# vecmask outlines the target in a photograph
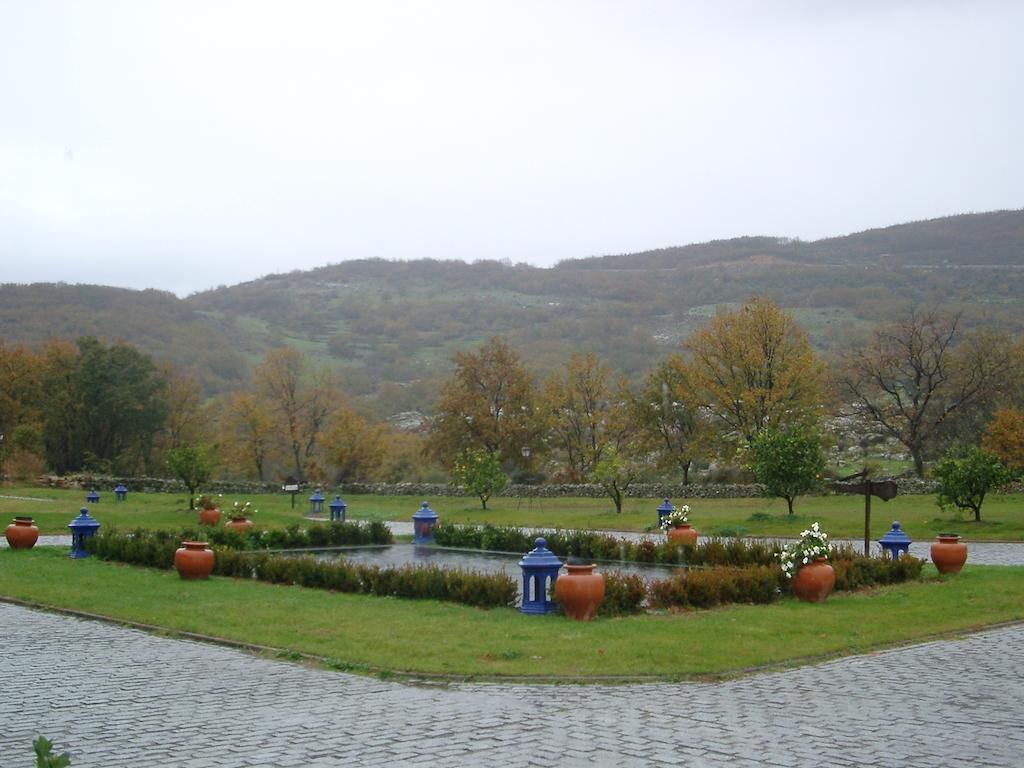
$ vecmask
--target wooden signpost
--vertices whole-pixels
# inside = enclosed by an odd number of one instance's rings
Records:
[[[864,550],[865,557],[870,555],[870,540],[871,496],[876,496],[884,501],[895,498],[898,492],[897,484],[893,480],[873,481],[868,478],[869,471],[865,469],[831,484],[831,488],[837,493],[846,494],[863,494],[865,503]],[[859,478],[860,482],[848,482]]]

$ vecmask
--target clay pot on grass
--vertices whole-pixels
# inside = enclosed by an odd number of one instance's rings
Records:
[[[966,561],[968,556],[967,545],[961,542],[961,538],[958,534],[940,533],[937,537],[937,542],[932,544],[930,550],[931,559],[940,574],[954,574],[959,573]]]
[[[213,551],[209,549],[206,542],[199,542],[187,541],[182,543],[182,547],[176,550],[174,558],[175,567],[182,579],[188,580],[207,579],[214,568],[215,557]]]
[[[835,573],[833,568],[824,557],[815,558],[811,563],[801,566],[790,582],[793,593],[801,600],[809,602],[824,602],[835,586]]]
[[[31,517],[19,516],[14,518],[13,522],[7,526],[5,533],[9,546],[13,549],[30,549],[35,545],[38,539],[39,533],[38,529]]]
[[[603,600],[605,589],[605,580],[602,574],[593,573],[596,564],[587,565],[567,565],[568,574],[557,578],[554,585],[555,597],[567,616],[578,621],[589,621],[593,619],[597,608]]]

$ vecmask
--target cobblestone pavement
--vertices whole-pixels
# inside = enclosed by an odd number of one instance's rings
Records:
[[[632,686],[556,686],[489,684],[421,686],[382,681],[258,658],[233,649],[153,636],[139,631],[0,604],[0,642],[5,650],[0,669],[0,766],[31,765],[31,739],[43,733],[72,755],[74,768],[123,766],[256,767],[419,765],[519,766],[893,766],[1021,766],[1024,734],[1018,717],[1024,709],[1024,626],[1007,627],[965,637],[720,683],[649,684]]]

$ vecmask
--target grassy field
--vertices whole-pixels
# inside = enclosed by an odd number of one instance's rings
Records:
[[[756,536],[794,536],[816,519],[832,537],[863,537],[863,498],[843,495],[799,498],[793,517],[787,515],[784,501],[773,499],[690,499],[691,522],[702,534]],[[661,499],[627,499],[621,515],[616,514],[610,500],[577,498],[535,499],[496,498],[490,501],[485,512],[477,500],[467,498],[436,498],[428,500],[442,520],[451,522],[609,530],[642,531],[656,523],[656,509]],[[968,540],[1024,541],[1024,498],[1020,495],[994,495],[986,499],[980,524],[967,516],[940,510],[933,496],[900,496],[886,504],[874,498],[872,506],[872,540],[888,531],[892,521],[897,519],[914,540],[932,539],[938,532],[955,531]],[[195,524],[197,514],[188,510],[185,494],[129,494],[127,503],[115,504],[109,490],[90,512],[104,525],[119,527],[178,528]],[[43,533],[67,533],[67,525],[85,501],[85,492],[24,487],[0,488],[0,521],[19,515],[32,515]],[[224,496],[221,508],[230,508],[232,502],[250,500],[259,512],[252,517],[257,524],[266,528],[302,524],[308,510],[307,493],[297,498],[294,511],[290,506],[290,497],[281,493],[255,496]],[[361,495],[345,497],[349,519],[409,521],[423,498]],[[26,500],[10,497],[32,497]]]
[[[513,609],[482,610],[451,604],[343,594],[224,578],[185,583],[174,573],[89,560],[71,561],[62,547],[24,551],[0,550],[0,595],[47,606],[68,608],[134,622],[281,649],[282,655],[312,654],[338,669],[478,677],[598,678],[603,677],[679,679],[728,676],[767,665],[793,665],[816,659],[853,654],[1024,618],[1024,568],[967,566],[959,576],[939,578],[929,565],[927,581],[853,594],[833,595],[824,605],[807,604],[788,598],[768,606],[738,606],[680,614],[651,614],[578,624],[558,615],[526,616]]]

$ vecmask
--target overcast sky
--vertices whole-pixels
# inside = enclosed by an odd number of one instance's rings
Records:
[[[565,258],[635,251],[750,233],[815,238],[944,214],[1024,207],[1024,3],[938,0],[670,1],[443,0],[339,2],[99,2],[0,1],[0,282],[67,281],[187,292],[354,258],[495,258],[546,266]]]

